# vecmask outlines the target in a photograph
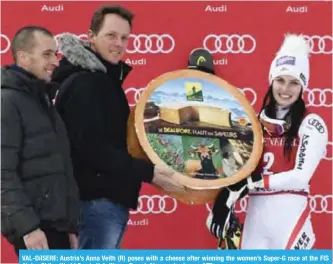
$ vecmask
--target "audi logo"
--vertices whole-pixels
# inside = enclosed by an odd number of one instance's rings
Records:
[[[170,214],[175,212],[177,208],[177,200],[166,195],[163,196],[159,195],[141,195],[139,198],[138,202],[138,206],[136,211],[130,211],[131,214]]]
[[[310,89],[306,89],[303,94],[303,98],[306,104],[306,106],[319,107],[331,107],[333,106],[332,101],[333,89],[331,88],[322,88],[324,89],[316,88],[312,88]]]
[[[254,37],[247,34],[243,35],[231,34],[233,35],[220,34],[222,35],[209,34],[204,38],[203,43],[203,47],[212,53],[212,54],[217,53],[224,53],[222,54],[230,53],[237,54],[242,53],[246,54],[253,53],[256,47],[256,41]]]
[[[333,195],[328,195],[324,196],[319,194],[317,194],[310,197],[309,204],[311,211],[311,212],[318,213],[328,213],[332,214],[332,205]]]
[[[333,146],[332,142],[328,142],[326,148],[324,155],[324,159],[327,160],[332,160],[332,146]]]
[[[157,35],[159,34],[153,34],[149,35],[143,34],[134,35],[136,34],[131,34],[129,38],[129,44],[128,42],[127,52],[131,54],[132,53],[139,53],[144,54],[149,53],[153,54],[162,53],[166,54],[171,52],[174,50],[175,46],[175,41],[173,37],[171,35],[167,34]]]
[[[308,121],[308,124],[316,128],[319,133],[323,134],[325,132],[325,128],[324,127],[318,120],[314,118],[310,118]]]
[[[323,213],[332,214],[332,204],[333,196],[332,194],[324,195],[318,194],[314,194],[316,195],[309,196],[309,204],[311,211],[311,212],[320,214]],[[237,202],[235,208],[235,212],[238,213],[242,213],[246,212],[247,206],[247,197],[244,197]],[[210,204],[206,204],[206,209],[207,207],[208,212],[211,212],[211,206]]]
[[[1,43],[0,54],[2,54],[7,53],[10,48],[11,44],[11,42],[9,38],[4,34],[0,34]]]
[[[319,36],[318,35],[308,36],[305,35],[304,38],[308,41],[310,48],[310,52],[313,54],[332,54],[333,52],[333,37],[329,35]]]
[[[240,88],[239,91],[241,91],[245,96],[252,106],[256,103],[257,99],[257,95],[255,91],[251,88],[247,88],[248,87],[244,88]]]
[[[128,42],[127,52],[131,54],[134,53],[140,53],[144,54],[149,53],[155,54],[160,53],[169,53],[173,51],[175,47],[175,40],[171,35],[167,34],[157,35],[159,34],[149,34],[151,35],[144,34],[140,34],[136,35],[132,33],[129,38],[129,44]],[[83,40],[87,40],[87,34],[79,34],[81,35],[76,35],[79,39]],[[61,34],[57,34],[55,37],[58,45],[58,39]]]

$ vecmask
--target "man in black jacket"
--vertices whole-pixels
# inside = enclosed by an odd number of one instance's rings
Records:
[[[51,74],[57,63],[56,51],[57,47],[53,36],[48,30],[38,27],[25,27],[18,31],[12,42],[12,51],[15,64],[1,68],[1,190],[1,232],[15,248],[18,255],[18,249],[64,249],[78,246],[76,237],[80,203],[78,190],[73,173],[70,154],[70,148],[65,127],[60,117],[54,109],[46,92],[50,86]]]
[[[88,41],[82,41],[70,34],[66,33],[59,37],[59,48],[63,55],[60,65],[54,72],[53,80],[62,84],[55,101],[56,106],[66,125],[72,148],[72,157],[74,168],[74,173],[78,183],[83,206],[82,221],[79,232],[79,248],[88,249],[119,248],[129,217],[129,210],[137,208],[138,198],[142,182],[153,182],[167,189],[175,191],[182,188],[172,179],[173,172],[168,168],[151,164],[143,160],[135,159],[128,154],[126,141],[127,133],[127,123],[130,109],[121,84],[132,68],[120,60],[125,53],[131,29],[133,15],[127,10],[118,6],[103,6],[94,13],[88,35]]]

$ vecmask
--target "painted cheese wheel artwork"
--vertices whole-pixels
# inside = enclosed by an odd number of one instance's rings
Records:
[[[176,179],[187,188],[181,193],[168,193],[179,200],[191,204],[203,203],[213,200],[221,188],[234,184],[248,177],[258,164],[262,151],[262,134],[260,125],[255,112],[249,103],[240,91],[217,76],[195,70],[186,69],[163,74],[149,83],[132,113],[128,125],[128,144],[130,154],[136,157],[148,159],[157,164],[164,164],[174,169]]]

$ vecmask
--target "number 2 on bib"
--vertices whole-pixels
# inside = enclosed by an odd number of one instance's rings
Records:
[[[263,168],[263,175],[271,175],[273,172],[270,171],[270,169],[274,163],[274,154],[271,152],[266,152],[265,154],[264,152],[263,158],[263,162],[267,163],[266,164]]]

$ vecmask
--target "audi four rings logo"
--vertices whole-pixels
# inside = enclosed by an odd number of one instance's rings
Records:
[[[4,54],[4,53],[8,52],[11,46],[11,42],[9,38],[4,34],[0,34],[1,42],[1,47],[0,54]]]
[[[162,35],[155,34],[146,35],[148,34],[142,34],[134,35],[136,34],[131,34],[129,38],[129,44],[128,42],[127,52],[130,53],[139,53],[143,54],[150,53],[152,54],[163,53],[167,54],[173,51],[175,47],[175,41],[173,37],[171,35],[167,34],[160,34]]]
[[[319,194],[312,195],[309,201],[309,205],[311,209],[312,212],[317,213],[328,213],[332,214],[332,207],[333,195],[328,195],[324,196]]]
[[[124,90],[127,97],[129,104],[130,107],[135,106],[138,101],[139,100],[142,93],[146,88],[137,88],[131,87]],[[247,88],[241,88],[239,89],[245,96],[251,104],[252,105],[254,105],[256,103],[257,99],[257,95],[255,91],[251,88],[245,87]]]
[[[224,34],[219,35],[213,34],[209,34],[204,38],[203,43],[203,47],[212,53],[212,54],[217,53],[230,53],[237,54],[242,53],[246,54],[253,53],[256,48],[256,41],[254,37],[248,34],[242,35],[234,34],[230,35]]]
[[[332,101],[333,89],[331,88],[310,88],[305,90],[304,89],[303,99],[305,100],[306,106],[319,107],[331,107],[333,106]]]
[[[140,34],[136,35],[132,33],[129,38],[129,44],[128,42],[127,52],[131,54],[134,53],[140,53],[144,54],[149,53],[153,54],[162,53],[169,53],[173,51],[175,47],[175,40],[171,35],[167,34],[160,34],[162,35],[154,34],[149,35],[145,34]],[[76,35],[79,39],[83,40],[87,40],[87,34],[79,34],[81,35]],[[55,36],[58,45],[58,40],[60,33]]]
[[[177,208],[177,200],[166,195],[163,196],[159,195],[141,195],[139,198],[138,202],[138,206],[136,211],[131,211],[131,214],[139,214],[137,213],[146,214],[170,214],[175,212]]]
[[[310,48],[310,52],[313,54],[332,54],[333,52],[333,37],[329,35],[320,36],[316,35],[312,35],[314,36],[304,36],[307,41],[308,41]]]
[[[332,208],[333,196],[332,194],[324,195],[318,194],[316,194],[309,197],[309,205],[312,213],[325,213],[332,214]],[[247,199],[249,198],[243,198],[237,202],[235,208],[235,212],[237,213],[241,213],[246,212],[247,206]],[[207,204],[206,203],[206,207],[209,212],[211,212],[211,205]]]

